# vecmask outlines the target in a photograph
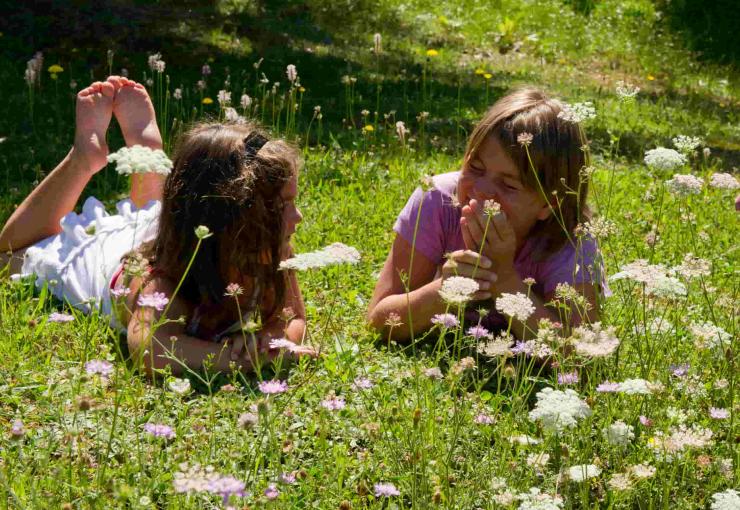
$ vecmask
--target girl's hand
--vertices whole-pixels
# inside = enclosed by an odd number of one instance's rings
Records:
[[[459,250],[449,254],[446,262],[442,267],[442,281],[453,276],[461,276],[473,279],[478,283],[479,289],[473,296],[472,300],[476,301],[490,299],[492,295],[492,286],[497,280],[497,275],[490,270],[492,264],[490,259],[471,250]]]
[[[253,336],[249,333],[242,333],[241,332],[230,335],[227,341],[230,345],[230,360],[235,361],[242,357],[246,351],[245,337],[247,339],[251,350],[254,351],[254,342],[248,339]]]
[[[492,262],[494,268],[500,273],[507,273],[513,271],[513,266],[516,250],[516,236],[505,212],[501,211],[490,218],[484,211],[481,203],[474,199],[462,208],[461,226],[463,238],[467,248],[476,252],[480,252]]]

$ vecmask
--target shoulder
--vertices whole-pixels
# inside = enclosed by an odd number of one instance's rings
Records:
[[[451,198],[455,196],[457,192],[457,185],[460,173],[458,170],[454,172],[450,172],[433,176],[432,180],[434,185],[434,190],[438,191],[440,195],[447,198]]]

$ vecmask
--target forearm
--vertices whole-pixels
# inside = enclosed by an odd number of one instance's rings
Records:
[[[73,210],[79,197],[93,174],[81,158],[77,156],[73,148],[50,174],[46,177],[16,209],[0,232],[0,251],[4,252],[13,251],[24,248],[40,240],[60,232],[61,228],[59,222],[64,215]]]
[[[390,295],[380,300],[369,314],[369,321],[374,328],[383,334],[390,333],[392,339],[399,341],[407,340],[412,336],[427,330],[430,326],[432,317],[437,314],[444,313],[448,308],[439,295],[439,291],[442,279],[438,277],[427,284],[408,293]],[[391,314],[400,316],[401,324],[391,328],[385,324]]]

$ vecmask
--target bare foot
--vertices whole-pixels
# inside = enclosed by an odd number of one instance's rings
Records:
[[[113,100],[115,89],[109,82],[95,82],[77,94],[76,109],[76,126],[74,146],[74,152],[92,172],[97,172],[107,165],[108,148],[105,135],[113,113]]]
[[[111,76],[106,81],[115,87],[115,98],[113,104],[113,111],[120,127],[127,146],[140,145],[154,149],[162,149],[162,139],[157,124],[153,105],[145,87],[138,83],[123,77]]]

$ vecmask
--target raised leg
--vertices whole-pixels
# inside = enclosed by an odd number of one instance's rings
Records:
[[[0,253],[13,252],[27,247],[44,238],[58,233],[61,228],[59,223],[62,217],[72,211],[84,188],[92,176],[106,165],[108,152],[105,135],[112,116],[115,87],[108,82],[96,82],[78,93],[76,105],[76,125],[74,146],[58,165],[31,193],[16,209],[0,232]]]
[[[153,105],[145,87],[138,83],[123,77],[112,76],[107,79],[116,89],[113,110],[127,146],[139,145],[153,149],[162,149],[162,138],[156,121],[156,117]],[[151,200],[161,200],[164,176],[154,173],[139,175],[132,175],[130,198],[137,207],[141,207]]]

